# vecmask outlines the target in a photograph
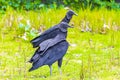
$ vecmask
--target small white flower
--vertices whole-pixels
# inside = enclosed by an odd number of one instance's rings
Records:
[[[70,10],[70,8],[68,7],[66,7],[63,9]]]
[[[27,25],[29,25],[30,27],[31,23],[30,25],[30,20],[27,20]]]
[[[70,44],[70,46],[75,47],[78,45],[76,44]]]
[[[103,28],[107,29],[105,28],[109,29],[111,28],[107,25],[105,24],[104,23]]]
[[[82,61],[80,60],[72,60],[73,62],[78,63],[82,63]]]
[[[83,55],[81,54],[72,54],[76,57],[79,57]]]
[[[17,20],[18,20],[19,23],[23,18],[22,16],[21,16],[19,16]]]
[[[25,40],[28,40],[26,36],[28,35],[25,33],[24,34],[21,38]]]

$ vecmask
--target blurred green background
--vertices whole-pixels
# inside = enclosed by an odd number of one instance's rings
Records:
[[[85,9],[89,7],[91,9],[93,9],[97,7],[98,8],[104,7],[110,9],[119,9],[120,7],[119,0],[1,0],[0,3],[0,10],[4,10],[5,11],[8,5],[9,6],[10,6],[16,10],[22,10],[20,9],[29,10],[40,10],[42,8],[59,8],[63,7],[61,8],[68,6],[72,8],[79,9]]]

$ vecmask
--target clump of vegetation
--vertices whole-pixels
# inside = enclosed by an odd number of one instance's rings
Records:
[[[15,33],[17,33],[16,36],[20,36],[18,37],[25,35],[30,39],[34,37],[40,33],[44,30],[50,27],[55,24],[56,24],[63,18],[66,11],[66,10],[62,8],[58,10],[59,9],[51,9],[45,10],[47,9],[42,9],[42,10],[38,12],[30,11],[23,11],[25,10],[20,11],[16,11],[9,7],[8,8],[5,14],[1,15],[1,20],[0,24],[1,30],[4,29],[14,30]],[[92,12],[89,8],[85,10],[82,10],[76,11],[78,14],[78,16],[74,18],[70,24],[75,26],[78,30],[82,32],[86,32],[97,33],[106,34],[110,31],[119,31],[120,29],[119,27],[120,23],[119,17],[120,15],[120,11],[110,10],[108,10],[104,8],[100,10],[92,10]],[[58,17],[58,14],[62,14],[60,15]]]
[[[103,8],[114,9],[120,9],[120,4],[115,1],[117,0],[24,0],[26,1],[22,0],[13,0],[11,1],[7,0],[9,1],[3,0],[1,0],[0,3],[1,7],[0,5],[0,11],[4,12],[4,10],[5,12],[8,6],[9,6],[16,10],[20,10],[23,9],[28,11],[31,10],[39,10],[43,8],[47,8],[45,9],[52,8],[50,9],[62,8],[68,6],[72,8],[79,9],[77,10],[81,9],[85,9],[89,7],[91,9],[97,8],[101,8],[105,7]]]
[[[76,11],[77,14],[78,12],[78,17],[74,16],[70,24],[74,26],[74,28],[70,29],[69,29],[67,38],[70,44],[69,50],[68,51],[64,58],[63,62],[62,71],[62,77],[59,73],[57,67],[57,63],[53,65],[53,76],[49,77],[49,68],[45,66],[40,68],[34,72],[30,73],[28,71],[31,65],[27,62],[31,56],[33,54],[34,50],[29,42],[32,38],[39,34],[53,25],[57,24],[64,16],[67,11],[61,7],[58,11],[58,9],[42,9],[39,11],[27,11],[23,10],[19,11],[16,11],[9,7],[8,7],[5,13],[0,15],[0,47],[0,79],[9,79],[16,80],[20,79],[43,80],[43,79],[50,80],[54,80],[58,79],[67,80],[71,79],[78,80],[82,79],[86,80],[90,79],[93,80],[97,79],[98,80],[107,80],[120,79],[119,73],[120,73],[119,67],[120,65],[120,49],[119,51],[120,45],[119,41],[120,31],[120,11],[110,10],[104,9],[97,10],[95,9],[91,11],[90,9]],[[26,35],[26,38],[22,37]]]

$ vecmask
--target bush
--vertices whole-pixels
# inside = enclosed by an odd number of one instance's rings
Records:
[[[42,8],[55,8],[66,7],[66,6],[77,9],[85,9],[89,7],[91,9],[105,7],[109,9],[120,9],[120,4],[117,3],[113,0],[10,0],[12,1],[1,0],[0,3],[0,10],[2,11],[6,11],[7,6],[10,6],[16,10],[24,9],[27,10],[38,10]]]

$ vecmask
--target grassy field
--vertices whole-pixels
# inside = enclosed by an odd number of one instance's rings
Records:
[[[64,57],[62,68],[62,75],[60,75],[58,70],[57,63],[53,64],[53,75],[49,77],[49,68],[48,66],[44,66],[32,72],[28,72],[28,70],[31,66],[31,64],[27,62],[33,54],[35,49],[32,48],[32,46],[29,41],[34,37],[38,35],[38,29],[40,33],[41,32],[56,24],[60,22],[60,21],[64,16],[66,12],[66,10],[65,9],[53,10],[53,9],[37,11],[36,12],[32,11],[15,11],[10,8],[9,7],[5,14],[1,14],[0,17],[0,80],[120,80],[120,37],[119,39],[120,33],[120,11],[109,10],[103,9],[90,11],[89,9],[85,10],[76,11],[77,14],[78,12],[78,16],[74,16],[70,23],[70,25],[74,25],[74,28],[69,29],[67,39],[70,44],[70,46],[68,50],[66,55]]]

